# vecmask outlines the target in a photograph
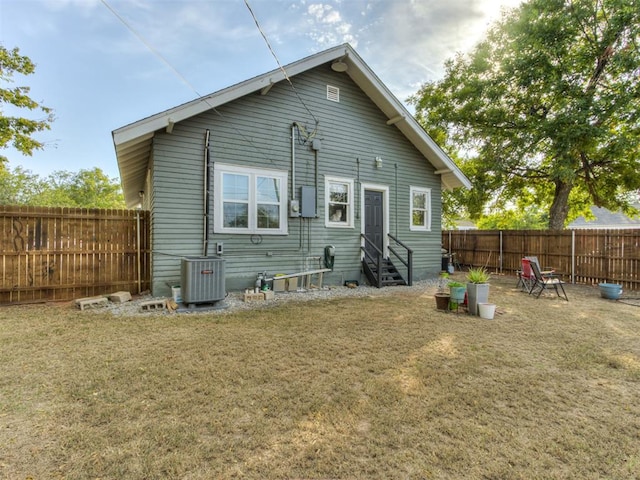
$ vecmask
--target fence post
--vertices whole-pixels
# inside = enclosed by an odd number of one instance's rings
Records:
[[[501,229],[499,232],[499,273],[502,273],[503,269],[503,232]]]
[[[571,283],[575,285],[575,229],[572,229],[571,250]]]

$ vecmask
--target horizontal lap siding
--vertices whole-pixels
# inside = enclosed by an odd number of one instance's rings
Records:
[[[291,199],[291,126],[295,121],[312,131],[316,124],[307,107],[319,121],[316,138],[321,141],[316,185],[315,154],[310,148],[296,142],[295,196],[300,199],[300,186],[317,187],[317,219],[288,218],[288,235],[262,236],[260,244],[249,235],[211,234],[209,253],[214,254],[216,242],[223,242],[227,285],[231,289],[251,287],[258,272],[291,273],[324,265],[321,260],[325,245],[336,246],[335,270],[324,278],[329,283],[339,283],[345,279],[360,278],[360,187],[362,183],[381,185],[389,187],[389,231],[415,249],[415,266],[418,277],[437,272],[440,264],[440,182],[433,169],[395,127],[386,125],[387,119],[347,75],[333,72],[327,65],[292,78],[297,96],[286,81],[278,83],[265,96],[255,93],[175,125],[172,134],[157,133],[154,143],[154,257],[154,294],[169,294],[167,285],[180,277],[180,256],[201,254],[203,238],[202,224],[203,202],[202,184],[204,135],[210,129],[210,155],[213,162],[288,171],[287,199]],[[326,175],[355,180],[356,218],[352,229],[325,228],[325,180]],[[432,189],[432,232],[409,232],[409,186]],[[340,103],[326,100],[326,84],[340,88]],[[384,167],[378,170],[373,167],[375,156],[383,157]],[[211,194],[211,214],[215,210]]]

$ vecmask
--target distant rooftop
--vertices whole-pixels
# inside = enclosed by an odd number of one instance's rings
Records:
[[[613,212],[601,207],[591,206],[591,212],[596,218],[592,220],[585,219],[584,216],[579,217],[568,225],[568,229],[640,229],[640,217],[637,216],[632,218],[621,212]],[[640,204],[634,204],[634,207],[640,209]]]

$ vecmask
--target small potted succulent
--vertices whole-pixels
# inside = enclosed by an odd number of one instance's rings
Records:
[[[488,303],[490,274],[483,266],[478,268],[471,268],[466,276],[467,282],[467,296],[469,313],[473,315],[478,315],[478,303]]]
[[[466,290],[466,286],[464,283],[456,281],[450,281],[448,284],[450,292],[450,297],[451,303],[456,304],[455,306],[457,306],[464,303],[464,301]]]

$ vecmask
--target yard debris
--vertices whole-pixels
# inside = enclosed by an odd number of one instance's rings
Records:
[[[166,301],[166,306],[167,310],[171,313],[174,313],[178,308],[178,303],[172,299],[170,299]]]

